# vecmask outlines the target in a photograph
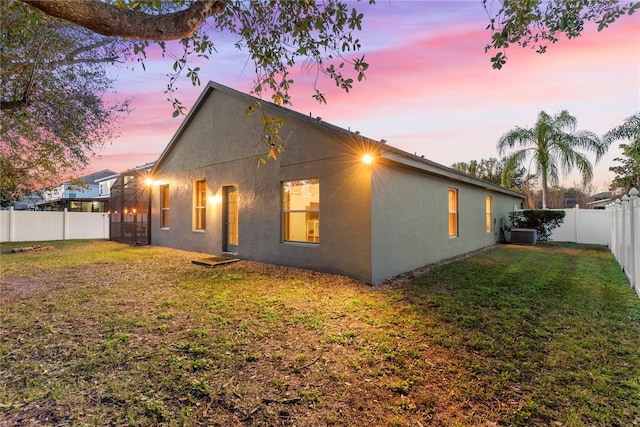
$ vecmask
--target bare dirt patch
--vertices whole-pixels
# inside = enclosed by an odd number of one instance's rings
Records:
[[[69,408],[59,404],[51,400],[43,400],[29,403],[23,407],[16,413],[4,419],[0,419],[0,426],[5,427],[19,426],[24,427],[57,426],[65,426],[71,424],[70,412]]]
[[[0,279],[0,303],[6,303],[15,299],[24,298],[30,296],[35,293],[46,293],[75,285],[74,283],[66,281],[62,278],[46,277],[47,278],[37,277],[32,278],[4,278]]]

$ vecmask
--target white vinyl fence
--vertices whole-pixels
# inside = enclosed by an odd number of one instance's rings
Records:
[[[609,223],[611,239],[610,248],[636,293],[640,296],[640,201],[638,189],[632,188],[628,194],[610,204],[605,208],[609,216]]]
[[[57,212],[35,211],[16,211],[12,207],[7,211],[0,211],[0,242],[42,241],[80,239],[109,239],[109,213],[73,212]]]
[[[588,244],[610,245],[610,232],[607,213],[605,210],[585,209],[581,209],[577,206],[572,209],[564,209],[565,215],[563,223],[557,228],[552,231],[549,239],[552,241],[569,242]]]

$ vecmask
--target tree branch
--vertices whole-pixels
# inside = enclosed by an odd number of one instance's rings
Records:
[[[158,15],[153,15],[122,8],[95,0],[20,0],[47,14],[73,23],[105,36],[125,37],[144,40],[163,41],[181,39],[192,35],[202,24],[206,19],[213,15],[224,11],[226,4],[226,0],[196,0],[187,9],[173,13]]]
[[[66,55],[66,57],[71,59],[76,57],[82,53],[90,51],[110,44],[112,40],[104,39],[94,43],[79,47]]]
[[[23,107],[27,105],[27,101],[26,98],[24,98],[17,100],[7,101],[1,100],[0,103],[0,110],[2,111],[14,109]]]
[[[97,58],[82,58],[72,59],[70,58],[52,61],[40,64],[40,70],[53,70],[61,66],[81,64],[94,64],[107,63],[112,64],[118,62],[123,63],[118,56],[109,56],[111,57]],[[9,73],[15,73],[24,71],[27,68],[33,66],[35,62],[21,62],[8,65],[4,65],[0,66],[0,76]]]

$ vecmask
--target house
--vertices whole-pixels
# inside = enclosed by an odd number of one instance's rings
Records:
[[[27,195],[23,196],[16,202],[14,206],[14,210],[23,211],[27,210],[31,211],[32,210],[36,210],[36,205],[44,200],[38,192],[34,192]]]
[[[104,199],[109,199],[111,192],[111,188],[116,180],[120,175],[118,172],[113,174],[105,176],[96,180],[96,182],[98,185],[98,193],[97,197]]]
[[[279,134],[287,141],[286,150],[264,164],[258,162],[270,150],[261,140],[264,131],[260,111],[247,115],[247,107],[255,100],[247,95],[210,81],[159,158],[153,171],[151,244],[347,275],[371,284],[425,265],[495,244],[511,210],[521,205],[523,197],[519,194],[471,177],[423,158],[308,116],[263,101],[265,115],[285,119]]]
[[[606,192],[602,192],[598,193],[591,197],[591,201],[587,202],[586,207],[590,209],[605,209],[610,203],[614,201],[614,197],[613,192],[608,191]]]
[[[37,210],[60,211],[66,209],[70,212],[105,212],[109,210],[108,201],[99,197],[99,191],[100,187],[98,181],[101,179],[116,174],[111,170],[106,169],[82,177],[72,182],[66,182],[53,187],[47,188],[41,191],[42,196],[42,200],[35,204]]]

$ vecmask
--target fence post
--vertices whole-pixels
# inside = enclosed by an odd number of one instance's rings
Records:
[[[619,264],[623,268],[622,259],[623,237],[623,226],[622,203],[620,199],[616,199],[614,203],[615,226],[616,240],[616,247],[615,254]]]
[[[636,236],[635,227],[635,215],[637,215],[634,208],[635,202],[638,198],[639,191],[634,186],[629,193],[629,219],[630,223],[629,228],[630,244],[631,242],[629,255],[630,257],[629,265],[630,269],[629,274],[630,283],[633,289],[639,285],[635,281],[637,268],[640,268],[638,265],[637,255],[635,249],[640,243],[635,240]]]
[[[621,199],[622,215],[622,224],[623,244],[621,253],[623,270],[626,272],[627,270],[629,254],[628,255],[627,249],[629,242],[629,231],[627,223],[627,219],[629,215],[629,196],[625,193]]]
[[[580,209],[579,204],[576,204],[576,205],[573,210],[574,214],[574,224],[575,230],[574,228],[575,242],[577,243],[581,243],[579,230],[580,230],[579,224],[580,218]]]
[[[9,242],[13,242],[15,239],[15,213],[14,207],[10,207],[9,210]]]
[[[611,202],[606,208],[609,215],[610,238],[610,242],[609,247],[611,252],[616,256],[617,261],[617,239],[616,230],[615,203]]]
[[[69,224],[68,212],[67,208],[64,208],[63,213],[63,240],[68,240]]]

